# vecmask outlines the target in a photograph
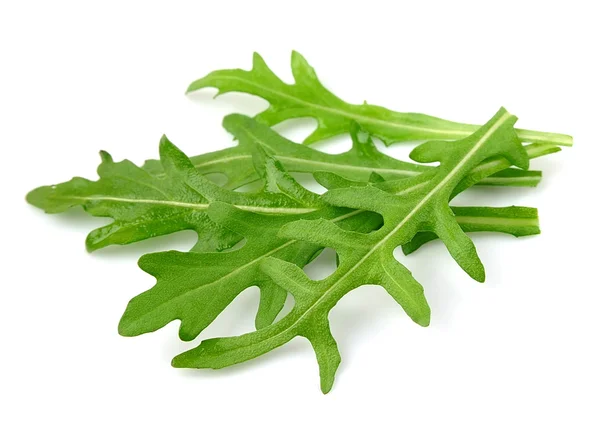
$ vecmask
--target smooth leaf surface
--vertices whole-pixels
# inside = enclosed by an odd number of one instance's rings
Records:
[[[268,101],[270,106],[255,117],[258,121],[272,126],[288,119],[303,117],[312,117],[318,122],[317,129],[305,139],[305,143],[310,144],[337,135],[349,132],[352,122],[356,121],[370,133],[388,145],[397,142],[412,140],[454,140],[463,138],[473,133],[479,126],[454,122],[418,113],[402,113],[365,103],[358,105],[350,104],[342,100],[326,89],[318,79],[315,71],[308,63],[303,56],[294,51],[291,60],[291,66],[295,84],[286,84],[272,72],[259,54],[254,53],[252,70],[232,69],[214,71],[192,83],[188,89],[188,93],[207,87],[218,88],[218,94],[230,92],[241,92],[258,96]],[[516,130],[522,142],[548,143],[568,146],[572,145],[572,138],[567,135],[526,130]]]

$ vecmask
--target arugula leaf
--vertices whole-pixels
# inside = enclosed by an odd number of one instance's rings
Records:
[[[516,237],[534,235],[540,233],[537,208],[510,206],[512,207],[451,207],[456,220],[464,232],[498,232],[510,234]],[[411,241],[402,245],[403,254],[407,255],[419,249],[422,245],[438,238],[435,232],[426,231],[417,233]]]
[[[527,168],[529,163],[526,151],[521,145],[513,128],[516,118],[502,108],[490,121],[474,134],[456,143],[430,142],[417,147],[410,156],[418,162],[440,161],[440,167],[424,174],[403,180],[404,192],[402,196],[393,195],[371,186],[337,189],[324,194],[325,200],[335,206],[363,209],[379,213],[383,216],[384,222],[381,228],[368,234],[344,230],[332,222],[324,219],[294,221],[283,226],[279,233],[282,237],[334,248],[339,256],[339,267],[332,275],[318,282],[309,279],[298,266],[271,256],[262,259],[261,268],[276,283],[294,296],[295,305],[291,312],[279,321],[257,331],[240,336],[205,340],[197,347],[174,358],[174,367],[221,368],[254,358],[281,346],[297,336],[306,337],[311,343],[319,361],[322,392],[327,393],[332,387],[336,370],[341,360],[337,346],[330,332],[327,316],[332,307],[348,292],[364,284],[378,284],[385,288],[415,322],[423,326],[429,325],[430,310],[423,294],[423,289],[407,269],[393,258],[393,249],[408,242],[422,229],[435,232],[442,240],[457,263],[475,280],[484,282],[485,272],[472,242],[459,227],[448,204],[449,199],[465,178],[482,162],[496,156],[501,156],[516,166]]]
[[[318,255],[323,248],[306,242],[284,239],[276,235],[280,229],[293,219],[289,216],[251,214],[224,203],[212,203],[208,210],[209,216],[224,227],[234,229],[247,240],[240,249],[217,253],[184,253],[176,251],[161,252],[145,255],[138,261],[141,268],[156,278],[158,284],[131,300],[119,324],[120,335],[135,336],[155,331],[175,320],[181,320],[179,335],[182,340],[188,341],[193,339],[202,331],[244,290],[257,285],[261,291],[261,300],[255,323],[258,330],[272,323],[285,303],[286,292],[270,281],[259,269],[261,260],[266,257],[273,256],[303,267]],[[524,218],[537,213],[535,209],[523,207],[496,208],[480,207],[472,211],[470,207],[453,207],[462,230],[500,232],[522,236],[539,233],[539,227],[532,218]],[[381,226],[381,217],[377,214],[364,211],[328,208],[302,217],[313,219],[323,218],[332,221],[345,230],[367,233]],[[434,238],[427,233],[418,233],[404,248],[406,255]],[[470,218],[460,218],[471,213]]]
[[[266,125],[244,115],[234,114],[224,117],[223,126],[240,142],[237,146],[190,158],[195,167],[203,174],[223,173],[228,179],[223,188],[234,189],[260,179],[251,160],[256,144],[260,145],[285,166],[288,172],[313,173],[317,171],[332,172],[341,176],[355,180],[367,181],[374,170],[386,180],[412,176],[428,170],[429,166],[401,161],[382,153],[377,149],[369,135],[356,124],[351,125],[352,148],[345,153],[333,155],[325,153],[291,141],[281,136]],[[541,172],[516,169],[508,169],[483,179],[479,184],[505,186],[535,186],[541,181]],[[165,173],[159,161],[149,160],[144,165],[144,169],[160,178]],[[540,156],[556,152],[561,148],[550,145],[540,145]]]
[[[195,230],[199,236],[194,251],[220,251],[236,245],[240,237],[215,225],[204,213],[210,202],[216,200],[243,206],[275,207],[271,212],[292,213],[309,212],[286,197],[279,198],[268,193],[244,194],[231,192],[199,176],[198,171],[212,173],[216,168],[225,171],[230,180],[229,187],[260,178],[254,167],[253,158],[258,146],[273,154],[276,160],[282,161],[294,171],[316,172],[326,170],[361,180],[367,180],[374,170],[388,177],[403,177],[421,173],[431,167],[396,160],[377,151],[370,137],[356,127],[352,134],[354,147],[345,154],[329,155],[292,142],[280,136],[269,128],[243,115],[231,115],[224,119],[224,126],[240,139],[240,146],[199,156],[188,165],[189,159],[180,153],[170,157],[168,152],[175,148],[164,136],[161,142],[161,162],[147,162],[142,169],[127,160],[115,163],[107,152],[101,152],[102,162],[98,169],[99,181],[91,181],[77,177],[66,183],[38,188],[26,195],[29,203],[49,213],[59,213],[76,206],[82,206],[90,215],[114,218],[114,222],[91,232],[86,239],[86,247],[90,252],[116,243],[121,245],[183,230]],[[540,178],[540,172],[512,173],[521,170],[505,169],[483,179],[482,184],[509,184],[515,186],[536,185]],[[558,147],[543,145],[528,146],[531,158],[559,151]],[[314,193],[312,198],[300,200],[316,201]],[[183,170],[179,168],[186,162]],[[173,164],[174,159],[180,166]]]
[[[207,87],[218,88],[218,95],[229,92],[241,92],[258,96],[268,101],[270,105],[267,109],[256,116],[257,120],[270,126],[292,118],[311,117],[317,120],[317,129],[305,139],[304,143],[309,144],[337,135],[349,132],[352,121],[356,121],[370,133],[383,141],[386,145],[407,140],[456,140],[472,134],[479,126],[454,122],[418,113],[402,113],[365,103],[360,105],[346,103],[326,89],[318,79],[315,71],[301,55],[293,50],[291,60],[291,65],[295,83],[290,85],[285,83],[272,72],[259,54],[254,53],[252,70],[248,71],[240,69],[220,70],[214,71],[192,83],[186,91],[191,92]],[[526,130],[517,130],[520,140],[526,142],[545,143],[568,146],[572,146],[572,138],[567,135]]]
[[[284,165],[287,171],[294,172],[305,172],[314,173],[318,171],[327,171],[350,179],[367,181],[374,171],[385,180],[404,178],[417,175],[431,169],[429,166],[401,161],[384,154],[377,149],[372,140],[371,135],[355,123],[351,124],[350,133],[353,147],[348,151],[341,154],[327,154],[303,145],[297,144],[283,137],[265,125],[260,123],[253,119],[243,115],[235,114],[224,117],[223,126],[243,143],[260,145],[270,154]],[[508,169],[481,180],[478,184],[487,185],[534,186],[541,180],[541,172],[535,171],[526,171],[519,169]],[[539,145],[544,154],[560,151],[558,147],[550,145]]]
[[[466,232],[494,232],[510,234],[516,237],[534,235],[540,233],[537,208],[512,206],[508,207],[458,207],[452,206],[451,209],[462,230]],[[380,182],[376,183],[363,182],[346,179],[331,173],[317,172],[314,177],[318,182],[329,190],[352,187],[362,187],[372,185],[390,193],[396,194],[398,187],[394,184]],[[434,232],[423,231],[416,234],[411,241],[401,246],[403,251],[406,256],[418,249],[423,245],[438,238]],[[450,196],[454,197],[470,185],[462,183]],[[481,177],[481,173],[477,176],[477,171],[473,171],[471,177]],[[531,145],[526,150],[531,159]],[[476,179],[471,179],[471,183],[475,183]],[[497,164],[497,158],[492,161]],[[483,164],[477,167],[486,166]]]
[[[216,202],[209,206],[208,215],[224,227],[235,227],[236,232],[245,237],[246,243],[240,249],[217,253],[185,253],[174,251],[162,252],[144,255],[139,262],[140,268],[157,278],[157,285],[131,300],[119,324],[120,335],[133,336],[157,330],[173,320],[181,320],[179,335],[182,340],[192,340],[218,316],[233,299],[248,287],[257,286],[261,289],[261,299],[256,320],[257,328],[265,327],[273,321],[283,306],[287,293],[260,272],[260,261],[265,257],[274,256],[302,267],[321,251],[322,247],[303,242],[282,239],[276,235],[282,227],[297,218],[286,216],[264,215],[242,211],[228,204]],[[364,212],[347,219],[350,210],[328,207],[305,216],[308,218],[325,218],[339,222],[345,229],[370,231],[381,225],[381,219],[375,215]]]
[[[259,270],[261,260],[271,255],[302,267],[312,260],[322,248],[309,243],[280,238],[276,235],[283,226],[299,217],[287,216],[252,214],[228,204],[215,202],[207,210],[208,214],[218,225],[235,232],[246,239],[245,245],[235,251],[203,254],[171,251],[144,255],[139,262],[141,268],[158,279],[155,286],[131,300],[119,325],[119,332],[126,336],[134,336],[157,330],[173,320],[181,320],[180,339],[191,340],[207,327],[236,296],[248,287],[257,286],[261,289],[261,300],[256,320],[257,328],[266,327],[274,320],[285,301],[285,292],[265,277]],[[474,231],[493,231],[525,235],[528,231],[534,235],[538,226],[530,219],[523,221],[524,215],[537,214],[537,210],[520,207],[514,212],[512,208],[459,207],[451,209],[459,217],[470,216],[461,227]],[[303,219],[326,219],[346,230],[368,233],[381,226],[381,216],[372,212],[332,207],[313,199],[311,203],[320,209],[310,213],[300,214]],[[284,193],[292,198],[301,198],[307,195],[313,195],[279,170],[266,177],[271,190]],[[499,156],[482,163],[471,171],[469,179],[471,183],[510,166],[510,162]],[[367,184],[346,179],[330,173],[318,172],[314,174],[320,183],[330,189]],[[373,185],[390,193],[401,196],[407,194],[406,180],[380,182]],[[409,244],[413,249],[425,241],[418,237]],[[530,156],[536,156],[539,147],[528,146]],[[460,188],[465,189],[469,184],[462,184]],[[188,163],[186,168],[193,168],[192,164]],[[269,157],[262,157],[267,161],[273,159]]]
[[[113,244],[126,244],[157,236],[184,230],[194,230],[199,236],[193,251],[216,251],[230,248],[241,240],[240,236],[215,224],[205,213],[211,201],[224,201],[244,209],[265,213],[297,215],[315,210],[319,202],[318,195],[305,191],[293,198],[272,190],[267,186],[259,193],[240,193],[223,189],[199,174],[186,156],[164,137],[160,141],[161,164],[167,174],[162,177],[150,174],[127,160],[115,163],[107,152],[101,152],[102,162],[98,169],[99,180],[94,182],[79,177],[61,184],[37,188],[27,195],[27,202],[50,213],[59,213],[76,206],[82,206],[90,215],[113,218],[114,222],[91,232],[86,239],[87,249],[91,251]],[[270,172],[278,172],[276,177],[285,179],[282,183],[295,183],[291,177],[283,174],[274,161],[267,164]]]

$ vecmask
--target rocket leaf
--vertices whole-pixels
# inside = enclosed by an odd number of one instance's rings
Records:
[[[240,141],[238,146],[190,158],[195,167],[203,174],[223,173],[228,179],[224,187],[228,189],[234,189],[259,179],[252,162],[252,156],[256,144],[260,144],[266,151],[283,164],[288,172],[312,173],[316,171],[327,171],[355,180],[367,181],[374,170],[386,180],[413,176],[431,168],[421,164],[404,162],[393,158],[379,151],[373,143],[369,135],[356,124],[350,128],[352,148],[345,153],[334,155],[325,153],[293,142],[281,136],[266,125],[244,115],[233,114],[224,117],[223,126]],[[516,169],[509,169],[484,179],[478,184],[489,185],[516,186],[536,186],[541,179],[541,172]],[[144,169],[160,178],[164,173],[159,161],[149,160],[144,164]],[[540,155],[561,151],[560,148],[550,145],[540,145]]]
[[[271,281],[260,272],[260,261],[265,257],[274,256],[303,267],[323,248],[309,243],[283,239],[277,236],[278,231],[286,224],[297,219],[297,217],[268,215],[245,212],[228,204],[216,202],[209,207],[208,215],[222,226],[232,227],[247,240],[240,249],[217,253],[185,253],[174,251],[162,252],[144,255],[139,262],[140,268],[157,278],[157,285],[131,300],[119,324],[119,331],[122,335],[133,336],[157,330],[173,320],[181,320],[179,335],[182,340],[192,340],[218,316],[233,299],[248,287],[257,286],[261,289],[261,298],[255,324],[259,328],[269,325],[275,318],[285,302],[287,292]],[[345,229],[370,231],[382,224],[379,216],[364,212],[347,218],[351,211],[327,206],[322,210],[308,214],[305,218],[324,218],[339,222]]]
[[[415,322],[423,326],[429,325],[430,310],[423,293],[423,288],[393,256],[393,251],[397,246],[407,243],[420,231],[432,231],[442,240],[457,263],[475,280],[484,281],[485,273],[472,242],[459,227],[448,204],[452,192],[473,181],[463,182],[483,162],[498,156],[521,168],[529,167],[527,153],[520,143],[513,128],[516,118],[502,108],[491,120],[474,134],[456,143],[430,142],[417,147],[410,156],[418,162],[440,162],[439,167],[423,174],[400,181],[404,188],[402,196],[393,195],[371,186],[331,190],[323,196],[325,200],[335,206],[369,210],[381,214],[384,222],[380,229],[366,234],[343,229],[327,219],[293,221],[280,228],[279,235],[285,238],[305,241],[320,246],[334,247],[339,257],[339,267],[332,275],[318,282],[308,279],[298,266],[271,256],[262,259],[261,268],[276,283],[294,296],[295,304],[291,312],[279,321],[257,331],[240,336],[205,340],[197,347],[174,358],[174,367],[221,368],[254,358],[281,346],[297,336],[307,337],[314,348],[320,368],[321,388],[324,394],[331,389],[336,371],[341,359],[336,343],[331,334],[327,317],[330,310],[346,293],[364,284],[378,284],[385,288]]]
[[[207,87],[218,88],[218,94],[230,92],[241,92],[258,96],[268,101],[270,106],[255,117],[258,121],[271,126],[289,119],[301,117],[312,117],[318,122],[317,129],[304,140],[307,145],[340,134],[349,132],[352,121],[356,121],[370,133],[388,145],[397,142],[412,140],[455,140],[471,135],[479,126],[454,122],[418,113],[402,113],[365,103],[360,105],[346,103],[325,88],[318,79],[314,70],[300,53],[292,52],[291,65],[295,83],[287,84],[277,77],[268,67],[260,55],[255,53],[253,57],[253,65],[250,71],[240,69],[220,70],[214,71],[192,83],[188,89],[188,93]],[[526,142],[545,143],[568,146],[572,145],[572,139],[569,135],[523,130],[517,130],[520,140]]]
[[[317,195],[307,191],[293,198],[287,195],[270,190],[268,185],[259,193],[242,193],[226,190],[216,185],[198,173],[187,157],[172,144],[165,136],[160,143],[161,162],[167,177],[159,177],[139,168],[127,160],[115,163],[107,152],[101,152],[102,162],[98,169],[99,181],[91,181],[81,178],[74,178],[70,181],[57,185],[39,187],[27,195],[27,201],[49,213],[59,213],[76,206],[82,206],[90,215],[113,218],[114,222],[91,232],[86,239],[86,247],[91,251],[113,244],[126,244],[157,236],[184,230],[195,230],[198,234],[198,241],[194,248],[195,251],[223,250],[236,244],[241,240],[240,236],[217,225],[209,219],[205,212],[211,202],[218,201],[228,202],[241,208],[263,213],[296,215],[314,211],[319,200]],[[276,177],[286,179],[281,183],[295,183],[291,177],[284,174],[276,168],[279,164],[272,160],[267,165],[269,172],[278,172]]]
[[[134,336],[158,330],[173,320],[181,320],[179,335],[182,340],[192,340],[205,328],[243,291],[252,286],[258,286],[261,291],[261,300],[255,322],[257,329],[271,324],[283,306],[286,298],[285,291],[272,282],[259,271],[261,259],[273,256],[303,267],[321,251],[322,247],[305,242],[285,239],[277,236],[278,231],[291,220],[291,216],[262,215],[243,212],[230,205],[218,202],[210,205],[208,215],[221,225],[238,231],[246,240],[244,246],[237,250],[218,253],[184,253],[176,251],[161,252],[144,255],[139,262],[140,268],[158,279],[155,286],[131,300],[119,324],[119,332],[125,336]],[[495,208],[479,207],[473,212],[470,207],[452,207],[463,230],[501,232],[520,236],[539,233],[539,227],[530,216],[538,214],[535,209],[523,207]],[[324,218],[334,222],[343,229],[367,233],[381,226],[381,216],[365,211],[328,208],[302,217],[311,219]],[[406,246],[405,253],[410,253],[433,238],[426,233],[419,233]],[[473,216],[460,222],[461,216],[469,214]]]
[[[285,292],[262,274],[259,270],[261,259],[271,256],[282,259],[302,267],[318,254],[322,248],[309,243],[281,238],[276,235],[283,226],[299,216],[250,213],[228,204],[216,202],[209,206],[207,213],[217,224],[246,238],[245,244],[239,250],[217,253],[185,253],[174,251],[147,254],[141,258],[139,264],[143,270],[156,277],[158,284],[131,300],[120,322],[119,330],[122,335],[133,336],[157,330],[173,320],[181,320],[180,337],[185,340],[191,340],[213,321],[216,317],[239,293],[251,286],[258,286],[261,291],[261,300],[256,321],[257,328],[265,327],[274,320],[285,301]],[[513,209],[477,207],[472,210],[468,207],[451,208],[458,218],[466,216],[471,218],[464,221],[464,228],[474,231],[495,231],[518,235],[534,234],[540,230],[533,218],[523,219],[537,213],[536,209],[523,208]],[[326,219],[346,230],[368,233],[381,226],[381,216],[372,212],[332,207],[321,202],[319,210],[301,215],[303,219]],[[470,172],[471,183],[510,166],[510,162],[503,158],[497,157],[485,161]],[[274,172],[271,177],[276,177],[273,189],[285,193],[293,198],[309,194],[299,185]],[[317,172],[317,180],[325,186],[332,189],[360,184],[329,173]],[[413,187],[406,185],[406,179],[373,184],[389,193],[402,196]],[[417,238],[411,244],[412,249],[425,242]],[[527,146],[531,155],[535,156],[537,146]],[[469,186],[463,183],[462,189]]]
[[[190,252],[171,251],[145,255],[139,261],[140,268],[157,278],[154,287],[131,299],[119,323],[119,333],[127,337],[154,331],[175,320],[180,320],[179,338],[192,341],[246,288],[257,285],[261,293],[254,332],[235,337],[209,339],[173,359],[174,367],[223,368],[263,355],[300,335],[310,340],[320,368],[321,388],[324,394],[331,390],[341,358],[329,326],[328,313],[346,293],[364,284],[382,285],[416,323],[427,327],[431,313],[422,288],[407,268],[394,259],[393,252],[399,245],[407,255],[433,239],[441,239],[456,262],[474,279],[483,283],[486,274],[472,241],[465,232],[492,231],[521,236],[540,233],[536,208],[450,207],[451,198],[473,185],[537,186],[542,172],[528,170],[529,159],[559,151],[558,145],[573,145],[570,135],[513,129],[517,119],[502,108],[485,126],[457,123],[422,114],[396,112],[377,106],[347,104],[327,90],[301,55],[292,52],[293,84],[286,84],[273,73],[256,53],[252,70],[217,70],[190,85],[188,92],[207,87],[217,88],[217,95],[234,91],[260,96],[269,102],[269,107],[254,118],[238,115],[227,116],[222,124],[240,143],[235,147],[189,158],[164,137],[160,140],[160,161],[148,160],[141,168],[128,161],[114,162],[110,155],[102,151],[97,182],[77,177],[62,184],[40,187],[27,194],[27,201],[51,214],[80,206],[90,215],[113,218],[113,222],[90,233],[85,244],[90,251],[114,244],[126,244],[182,230],[195,230],[199,239]],[[307,144],[348,132],[353,146],[347,153],[332,156],[289,141],[272,130],[269,126],[297,117],[311,117],[317,121],[317,129],[303,141]],[[337,270],[321,281],[310,280],[301,269],[329,246],[336,251]],[[410,157],[417,163],[402,162],[380,152],[372,142],[371,134],[387,144],[410,140],[427,142],[414,149]],[[321,196],[302,187],[287,171],[309,173],[329,191]],[[292,311],[275,322],[289,294],[296,298]],[[243,193],[234,190],[259,179],[263,183],[257,192]],[[228,181],[221,187],[204,177],[215,172],[224,174]],[[239,248],[221,252],[242,242]]]
[[[540,233],[537,208],[511,206],[507,207],[451,207],[456,220],[464,232],[497,232],[510,234],[516,237],[534,235]],[[351,187],[367,186],[371,183],[349,180],[330,173],[318,172],[315,175],[316,180],[329,190]],[[438,238],[434,232],[418,232],[412,240],[402,246],[403,253],[407,255],[419,249],[422,245]],[[372,185],[393,194],[397,194],[397,183],[385,183],[379,182]],[[469,186],[464,184],[452,193],[453,197]],[[497,164],[497,159],[492,160]]]
[[[205,211],[211,201],[217,200],[236,205],[272,208],[268,212],[301,213],[308,211],[285,196],[280,198],[269,193],[245,194],[235,193],[219,187],[199,175],[198,170],[210,173],[215,169],[226,171],[231,186],[259,178],[252,161],[258,145],[294,171],[315,172],[325,170],[359,180],[367,180],[374,171],[387,177],[405,177],[427,171],[430,167],[396,160],[377,151],[369,136],[355,127],[352,150],[340,155],[329,155],[289,141],[267,127],[243,115],[231,115],[224,119],[224,126],[241,140],[238,147],[199,156],[190,165],[187,157],[172,157],[167,153],[175,148],[164,137],[161,143],[161,163],[148,161],[142,169],[127,160],[115,163],[107,152],[101,152],[102,162],[98,169],[99,181],[77,178],[61,184],[37,188],[28,194],[27,201],[49,213],[59,213],[76,206],[82,206],[90,215],[114,218],[114,222],[91,232],[86,239],[86,247],[91,251],[115,244],[127,244],[153,237],[183,230],[195,230],[199,236],[194,251],[225,250],[240,241],[239,236],[218,227],[206,217]],[[505,169],[483,179],[482,184],[509,184],[515,186],[536,185],[540,177],[539,172],[525,172],[515,169]],[[531,158],[560,150],[560,148],[547,145],[528,145]],[[173,160],[181,165],[186,162],[185,171],[173,164]],[[513,171],[522,172],[514,176]]]
[[[537,209],[533,208],[512,206],[512,207],[497,208],[489,207],[451,207],[456,220],[464,232],[500,232],[510,234],[516,237],[527,236],[540,233],[538,215]],[[438,238],[435,232],[430,232],[426,231],[417,233],[411,241],[402,245],[403,252],[407,255],[418,249],[424,244]]]

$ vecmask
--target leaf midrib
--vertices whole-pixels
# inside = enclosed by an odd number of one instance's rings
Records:
[[[307,163],[316,167],[322,167],[326,169],[337,169],[352,170],[365,173],[378,172],[384,174],[396,174],[410,176],[420,174],[420,171],[403,170],[386,167],[382,168],[378,167],[370,167],[340,164],[306,159],[274,154],[273,157],[284,164],[287,163]],[[242,159],[252,160],[252,154],[241,154],[239,155],[210,161],[193,165],[197,169],[201,169],[204,167],[209,167],[216,163],[225,163]],[[257,142],[264,146],[269,146],[261,142],[254,136],[252,136]],[[270,147],[269,150],[274,151]]]
[[[326,168],[335,168],[353,170],[368,172],[377,172],[381,174],[402,174],[407,176],[420,174],[422,172],[416,171],[395,169],[387,167],[380,168],[338,164],[307,159],[302,159],[278,154],[273,148],[259,139],[250,131],[244,129],[249,136],[253,138],[254,142],[259,143],[275,153],[274,158],[285,164],[285,162],[304,162],[319,166]],[[252,154],[240,154],[234,156],[217,159],[193,165],[197,169],[201,169],[217,163],[226,163],[232,161],[243,159],[252,160]],[[539,177],[533,177],[521,176],[517,178],[495,178],[491,175],[482,180],[486,181],[491,179],[500,181],[503,180],[539,180]],[[538,148],[532,148],[528,150],[531,155],[549,148],[542,143]],[[163,176],[167,174],[163,172],[154,174],[157,176]],[[480,166],[480,170],[483,170],[487,164]],[[424,166],[425,170],[433,167],[428,166]]]
[[[137,317],[134,321],[137,321],[159,308],[161,309],[169,303],[193,293],[208,286],[222,281],[257,263],[264,258],[274,254],[280,250],[297,242],[300,242],[297,240],[291,240],[254,259],[248,263],[243,265],[207,284],[199,286],[180,295],[175,296],[167,301],[162,303],[155,308]],[[328,221],[337,222],[365,212],[364,210],[354,210],[352,211],[330,220]],[[428,182],[428,180],[417,185],[412,186],[402,191],[396,192],[395,195],[403,195],[419,188]],[[283,334],[293,327],[290,327],[271,338],[275,338]],[[492,166],[493,162],[482,165],[485,166]],[[324,294],[322,298],[332,289],[330,287]],[[298,318],[300,320],[306,312]],[[473,171],[478,171],[476,167]],[[332,286],[333,288],[337,283]],[[313,308],[313,305],[309,310]],[[338,283],[342,280],[340,279]]]
[[[538,219],[534,218],[513,217],[515,218],[507,217],[476,216],[456,216],[455,219],[460,224],[487,224],[491,225],[512,226],[522,226],[526,224],[537,227],[538,223]]]
[[[284,335],[299,325],[304,318],[314,309],[326,299],[338,286],[343,286],[342,282],[376,252],[410,220],[435,194],[441,190],[464,165],[482,146],[489,138],[495,129],[511,116],[507,111],[500,119],[496,122],[483,134],[481,138],[451,171],[437,184],[433,188],[407,215],[399,224],[365,253],[365,255],[344,274],[328,288],[324,291],[320,298],[299,315],[297,319],[289,326],[273,337],[269,337],[251,345],[259,344],[265,341],[272,340]]]
[[[106,196],[70,196],[61,196],[61,198],[88,201],[105,201],[129,203],[138,203],[160,205],[198,210],[205,210],[211,205],[207,203],[205,204],[191,203],[178,201],[162,200],[114,197]],[[232,204],[237,208],[248,211],[266,214],[303,214],[312,212],[317,210],[317,208],[295,208],[273,207],[259,207],[253,206]]]
[[[473,131],[437,129],[420,126],[406,124],[379,119],[349,112],[334,108],[329,107],[303,100],[297,97],[270,88],[264,85],[258,84],[239,77],[231,76],[219,76],[220,79],[227,79],[246,83],[251,86],[262,89],[275,95],[292,101],[306,106],[321,110],[329,114],[343,116],[361,123],[371,123],[383,126],[415,130],[432,133],[457,135],[457,137],[461,137],[472,134]],[[354,106],[345,102],[348,106]],[[291,87],[294,85],[287,85]]]
[[[277,247],[245,264],[222,276],[208,283],[200,285],[181,294],[175,296],[160,304],[156,307],[136,317],[133,321],[136,322],[148,315],[155,312],[160,309],[177,300],[181,299],[197,292],[222,281],[255,264],[261,260],[296,242],[296,240],[291,240]],[[219,253],[235,253],[233,252],[216,252]],[[129,326],[133,324],[133,322],[129,322]]]
[[[248,80],[237,76],[222,75],[217,78],[222,79],[227,79],[245,83],[251,86],[264,90],[282,98],[284,98],[305,106],[316,108],[333,115],[343,116],[356,121],[360,123],[363,122],[396,128],[402,128],[422,131],[437,134],[447,134],[456,135],[456,139],[460,139],[473,133],[478,127],[477,125],[467,125],[473,126],[473,130],[461,130],[439,129],[431,128],[423,126],[406,124],[370,117],[341,110],[338,108],[333,108],[310,102],[288,94]],[[525,142],[536,142],[568,146],[572,146],[572,140],[566,139],[560,140],[552,138],[564,138],[565,135],[547,133],[528,130],[515,129],[518,134],[520,139]],[[357,107],[357,105],[350,104],[340,99],[340,101],[350,107]],[[447,121],[451,124],[466,125],[458,123]],[[402,115],[404,115],[408,113],[393,112]],[[295,85],[286,84],[289,88]]]

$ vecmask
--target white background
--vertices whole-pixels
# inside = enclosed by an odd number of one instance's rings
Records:
[[[2,240],[0,317],[0,417],[3,421],[210,420],[304,420],[509,421],[599,421],[600,374],[598,341],[600,314],[598,179],[600,101],[598,51],[600,32],[594,2],[375,2],[274,2],[221,0],[189,2],[75,1],[4,1],[0,9],[0,132],[2,136]],[[212,101],[212,90],[185,97],[186,84],[217,68],[250,67],[252,51],[259,51],[276,72],[291,83],[289,59],[292,48],[304,54],[327,87],[347,101],[377,104],[401,111],[417,111],[471,123],[485,122],[501,105],[520,117],[517,127],[569,133],[575,137],[575,148],[535,161],[531,167],[544,170],[544,182],[536,189],[477,189],[458,199],[461,204],[537,206],[544,234],[524,239],[485,234],[474,236],[489,277],[483,286],[467,278],[438,242],[403,260],[424,286],[433,312],[430,328],[416,326],[381,288],[363,287],[344,298],[329,316],[344,359],[331,394],[320,393],[316,360],[307,340],[299,339],[257,360],[218,372],[171,369],[170,358],[194,345],[177,340],[177,322],[155,333],[135,338],[119,337],[116,325],[129,299],[154,284],[152,278],[137,268],[136,261],[145,252],[191,247],[195,235],[186,233],[88,254],[83,247],[86,233],[107,221],[87,217],[81,210],[50,216],[26,204],[23,196],[35,186],[65,181],[75,175],[94,178],[100,148],[138,163],[157,154],[158,139],[164,133],[190,156],[232,145],[220,122],[228,112],[255,113],[266,105],[263,101],[233,94]],[[250,331],[258,292],[249,289],[201,337],[232,335]],[[297,140],[310,131],[310,122],[279,126],[281,132]],[[347,138],[318,144],[325,151],[340,152],[349,147]],[[387,151],[404,158],[410,146],[398,145]],[[322,260],[310,273],[321,276],[329,264]]]

